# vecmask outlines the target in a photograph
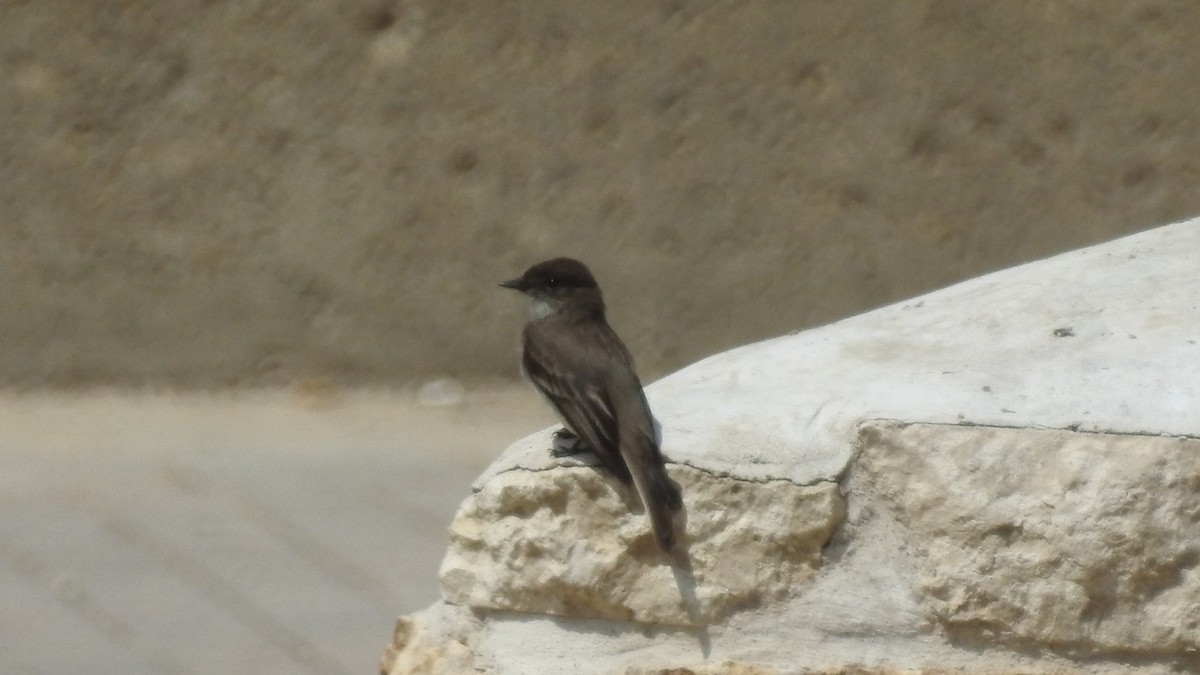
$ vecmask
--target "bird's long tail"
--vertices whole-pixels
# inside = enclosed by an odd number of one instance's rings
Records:
[[[627,461],[638,493],[649,518],[655,538],[660,548],[665,552],[671,552],[677,542],[676,521],[676,514],[682,507],[681,495],[678,487],[668,476],[658,446],[652,439],[642,436],[639,440],[635,461]]]

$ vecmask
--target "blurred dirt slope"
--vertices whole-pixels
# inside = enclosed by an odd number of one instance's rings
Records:
[[[307,377],[374,386],[434,375],[513,376],[520,307],[493,285],[541,258],[566,253],[587,259],[608,291],[614,321],[651,377],[726,347],[827,321],[983,272],[1200,212],[1197,178],[1200,153],[1200,5],[1162,0],[831,2],[467,2],[463,0],[255,2],[161,0],[96,3],[44,0],[0,4],[0,385],[162,384],[188,387],[275,384]]]

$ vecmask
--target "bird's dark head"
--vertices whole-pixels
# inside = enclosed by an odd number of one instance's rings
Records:
[[[563,257],[542,262],[530,267],[520,278],[501,282],[501,286],[523,292],[529,299],[532,318],[541,318],[563,311],[574,311],[582,313],[598,313],[603,317],[604,307],[599,286],[587,267],[577,260]]]

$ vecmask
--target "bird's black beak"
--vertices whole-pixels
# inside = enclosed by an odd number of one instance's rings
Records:
[[[524,290],[522,279],[518,278],[519,279],[514,279],[500,282],[499,285],[502,287],[520,291]]]

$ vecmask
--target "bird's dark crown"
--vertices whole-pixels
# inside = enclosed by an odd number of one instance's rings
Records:
[[[531,267],[519,278],[503,284],[508,287],[527,292],[531,290],[554,291],[558,289],[598,289],[598,284],[587,267],[581,262],[571,258],[561,257],[539,263]]]

